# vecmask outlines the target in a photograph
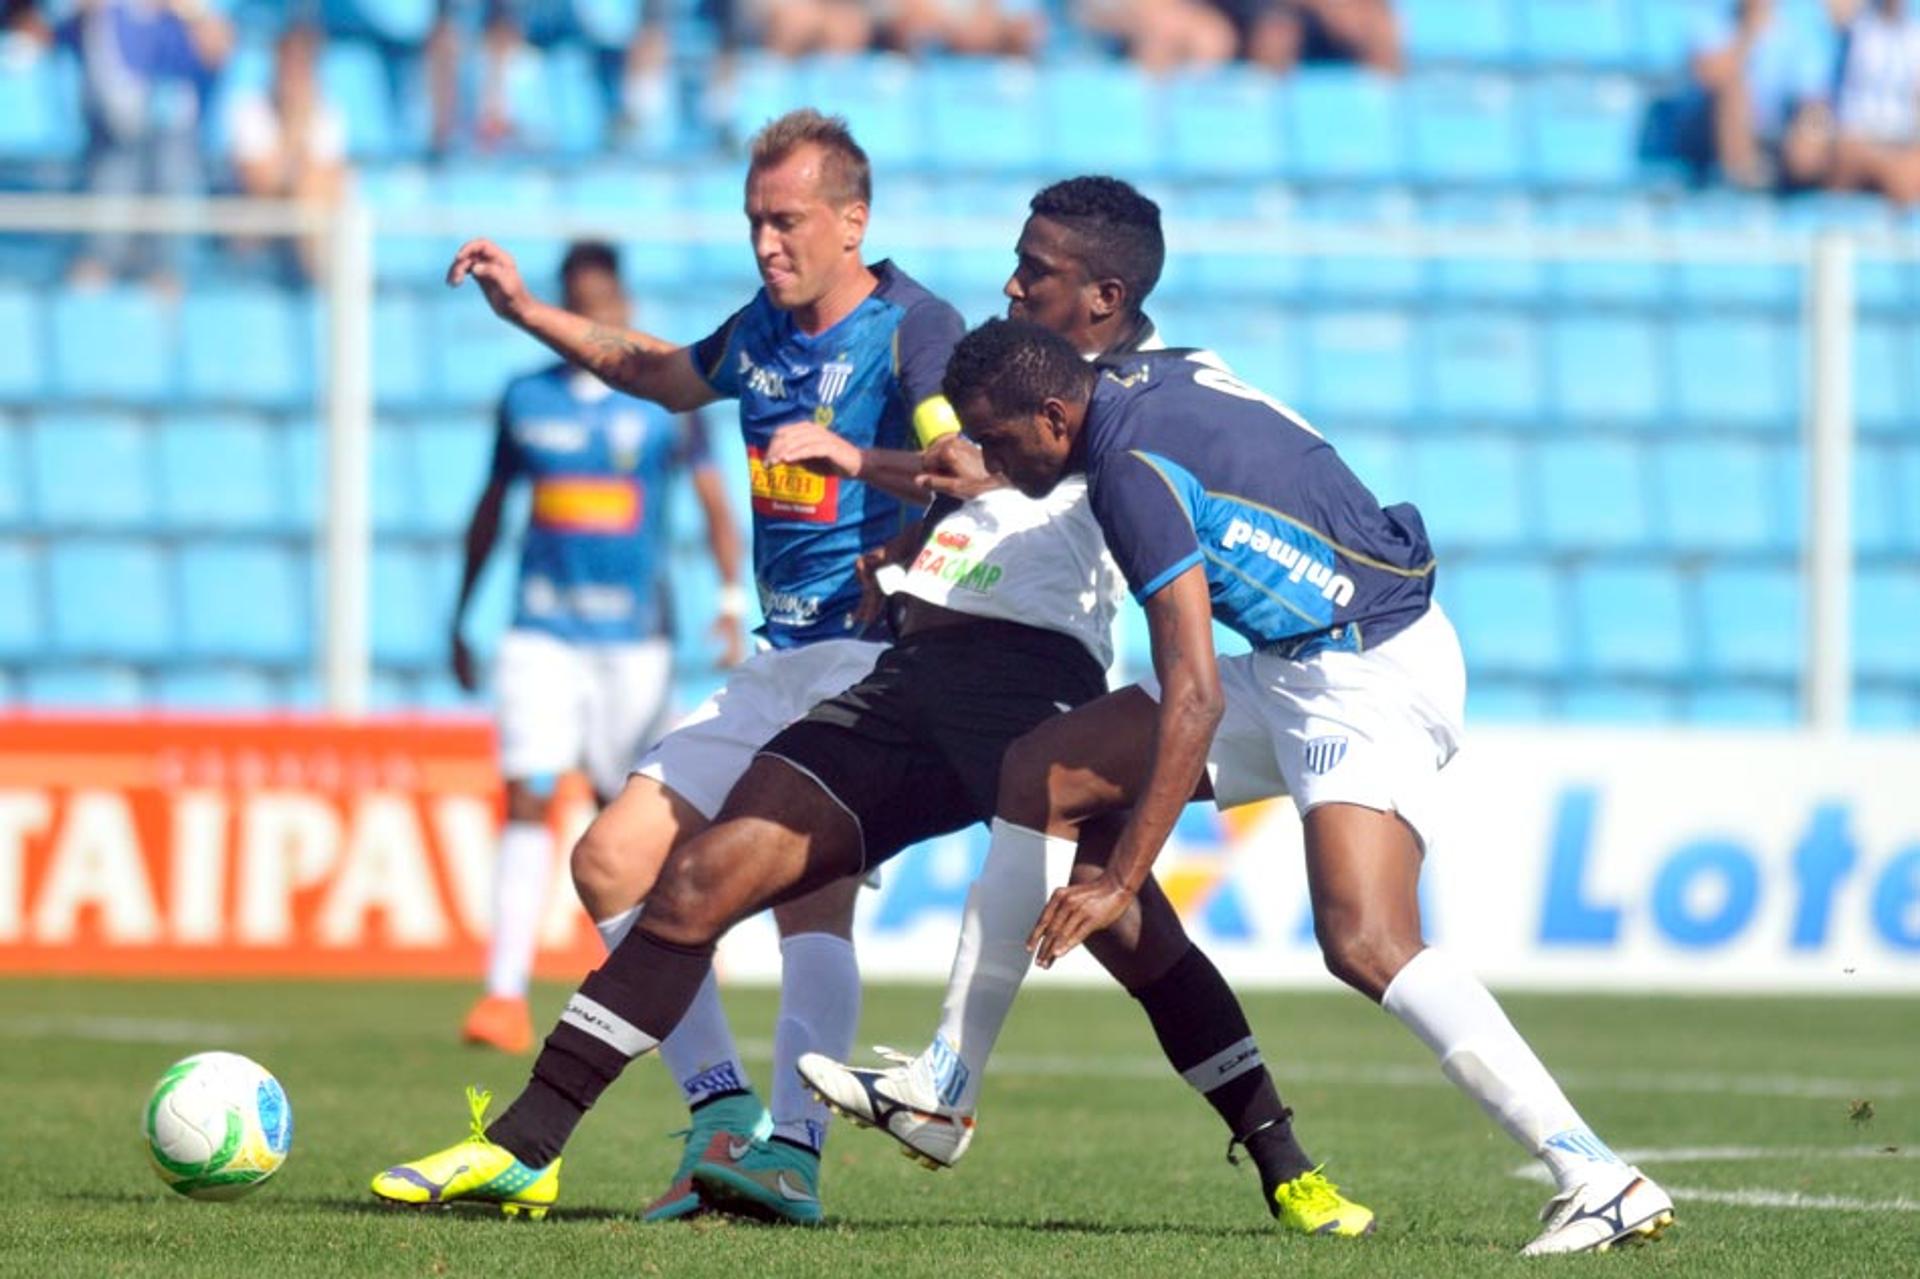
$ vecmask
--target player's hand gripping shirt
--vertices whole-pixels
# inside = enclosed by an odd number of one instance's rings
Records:
[[[822,423],[859,448],[914,449],[952,428],[939,385],[951,350],[965,330],[960,315],[887,261],[871,267],[880,283],[852,313],[819,335],[807,335],[762,292],[692,351],[696,364],[718,395],[736,398],[752,476],[753,562],[765,623],[761,633],[777,649],[829,638],[881,637],[884,627],[862,628],[852,619],[862,593],[853,567],[859,555],[897,535],[918,512],[873,486],[797,466],[768,467],[761,459],[772,436],[781,426],[809,420]]]
[[[1177,351],[1108,362],[1095,385],[1081,441],[1093,508],[1111,550],[1137,598],[1144,600],[1195,564],[1204,564],[1216,619],[1254,643],[1297,657],[1325,649],[1359,650],[1386,640],[1426,612],[1433,589],[1434,561],[1421,517],[1410,503],[1383,508],[1322,437],[1284,406],[1245,384],[1203,355]]]
[[[703,433],[650,402],[617,392],[563,364],[510,382],[501,402],[492,471],[496,483],[525,478],[532,486],[531,520],[522,551],[514,626],[545,631],[572,643],[625,643],[654,637],[666,632],[664,567],[666,554],[664,503],[674,467],[708,464]]]

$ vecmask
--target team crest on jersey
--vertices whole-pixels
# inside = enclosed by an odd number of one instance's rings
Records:
[[[624,411],[614,414],[608,426],[609,447],[615,470],[631,471],[637,468],[646,429],[645,421],[637,412]]]
[[[1344,736],[1324,736],[1308,740],[1306,745],[1305,764],[1308,771],[1316,775],[1326,774],[1339,764],[1347,751],[1348,739]]]
[[[842,356],[821,366],[817,388],[817,402],[824,406],[833,404],[846,389],[854,372],[854,366]]]

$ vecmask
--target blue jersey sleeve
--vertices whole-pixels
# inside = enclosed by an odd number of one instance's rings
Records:
[[[738,398],[737,364],[729,357],[742,324],[750,308],[751,304],[735,312],[715,330],[692,347],[691,353],[696,369],[712,389],[723,398]]]
[[[1203,560],[1189,505],[1177,479],[1154,464],[1145,454],[1118,450],[1101,458],[1090,476],[1090,503],[1110,550],[1137,600],[1144,601],[1185,571]]]
[[[896,372],[905,405],[910,412],[929,399],[941,395],[944,373],[952,351],[965,332],[965,324],[956,309],[940,299],[929,296],[914,303],[901,319],[896,335]]]

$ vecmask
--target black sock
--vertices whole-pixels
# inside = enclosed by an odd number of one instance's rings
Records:
[[[1195,945],[1159,977],[1131,994],[1144,1006],[1168,1061],[1202,1094],[1230,1130],[1229,1158],[1235,1144],[1244,1145],[1260,1172],[1263,1191],[1270,1212],[1277,1212],[1272,1190],[1314,1166],[1293,1136],[1290,1111],[1282,1104],[1238,1000],[1213,964]]]
[[[638,927],[578,989],[537,1057],[528,1086],[487,1130],[487,1136],[530,1167],[542,1168],[556,1159],[582,1117],[632,1058],[652,1049],[679,1023],[711,968],[713,946],[688,947],[666,942]]]

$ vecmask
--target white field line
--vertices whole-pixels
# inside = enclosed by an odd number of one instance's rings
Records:
[[[1671,1165],[1746,1162],[1764,1160],[1822,1161],[1827,1160],[1920,1160],[1920,1150],[1905,1149],[1894,1151],[1872,1146],[1833,1147],[1781,1146],[1777,1147],[1721,1146],[1635,1149],[1618,1151],[1623,1159],[1658,1170]],[[1901,1196],[1889,1199],[1867,1199],[1851,1196],[1816,1194],[1759,1187],[1724,1189],[1662,1183],[1663,1188],[1677,1201],[1720,1204],[1729,1206],[1878,1213],[1920,1212],[1920,1199]],[[1535,1161],[1509,1169],[1511,1177],[1550,1184],[1550,1173]]]
[[[74,1039],[92,1042],[127,1043],[177,1043],[204,1047],[241,1042],[267,1042],[289,1038],[286,1032],[262,1025],[148,1017],[68,1014],[0,1017],[0,1039],[24,1039],[35,1040]]]

